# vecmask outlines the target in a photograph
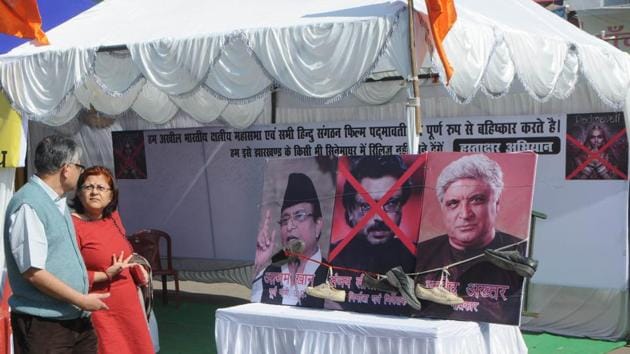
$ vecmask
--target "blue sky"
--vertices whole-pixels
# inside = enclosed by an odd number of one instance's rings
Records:
[[[53,28],[96,4],[99,0],[37,0],[42,20],[42,26],[45,31]],[[0,34],[0,54],[4,54],[13,48],[27,41],[26,40],[2,34]]]

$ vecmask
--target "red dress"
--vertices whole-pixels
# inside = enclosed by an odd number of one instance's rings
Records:
[[[73,217],[79,247],[87,269],[90,283],[90,292],[105,293],[109,292],[111,296],[103,300],[108,306],[110,310],[100,310],[92,313],[92,320],[98,339],[98,354],[129,354],[154,353],[153,347],[146,318],[140,304],[135,284],[128,267],[110,281],[93,282],[95,271],[102,272],[112,265],[112,254],[120,255],[123,250],[125,259],[133,252],[130,245],[124,236],[124,230],[118,213],[114,212],[109,218],[92,221],[88,221]]]

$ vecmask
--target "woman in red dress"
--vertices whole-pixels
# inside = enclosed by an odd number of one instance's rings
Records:
[[[78,179],[77,192],[72,205],[76,212],[72,214],[79,247],[87,268],[91,291],[111,294],[109,298],[103,299],[110,309],[92,313],[92,320],[98,339],[98,354],[150,354],[154,353],[146,317],[140,303],[135,284],[147,283],[148,279],[147,272],[139,265],[128,262],[133,251],[125,236],[125,231],[117,211],[118,191],[115,187],[112,174],[107,168],[99,166],[87,168]]]

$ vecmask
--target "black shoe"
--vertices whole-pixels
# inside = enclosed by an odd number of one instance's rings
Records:
[[[527,278],[531,278],[537,269],[538,261],[528,257],[524,257],[517,251],[502,251],[487,249],[484,252],[485,259],[497,266],[503,269],[513,271],[519,275]]]
[[[417,310],[421,310],[421,305],[420,301],[416,298],[414,288],[414,281],[408,276],[403,271],[402,267],[398,266],[398,267],[393,268],[386,273],[386,278],[389,283],[393,286],[398,289],[409,305],[413,308]]]
[[[390,284],[386,277],[376,279],[365,272],[363,275],[363,284],[368,288],[379,291],[390,292],[398,290]]]
[[[271,257],[271,264],[275,266],[280,266],[287,263],[292,260],[297,260],[298,258],[294,256],[290,256],[290,254],[299,254],[303,252],[305,247],[304,241],[297,239],[291,239],[285,248],[279,251]]]

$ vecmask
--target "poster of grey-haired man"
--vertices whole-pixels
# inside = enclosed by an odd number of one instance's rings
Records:
[[[481,154],[442,153],[430,155],[427,170],[427,190],[433,189],[434,193],[425,193],[420,239],[417,249],[416,283],[427,288],[441,287],[462,298],[464,302],[450,305],[423,300],[418,316],[448,319],[467,320],[513,324],[519,324],[520,317],[523,277],[513,271],[500,268],[485,256],[485,250],[518,251],[517,257],[525,256],[532,202],[536,155],[532,153],[502,154]],[[516,265],[533,273],[535,265],[523,263]]]

